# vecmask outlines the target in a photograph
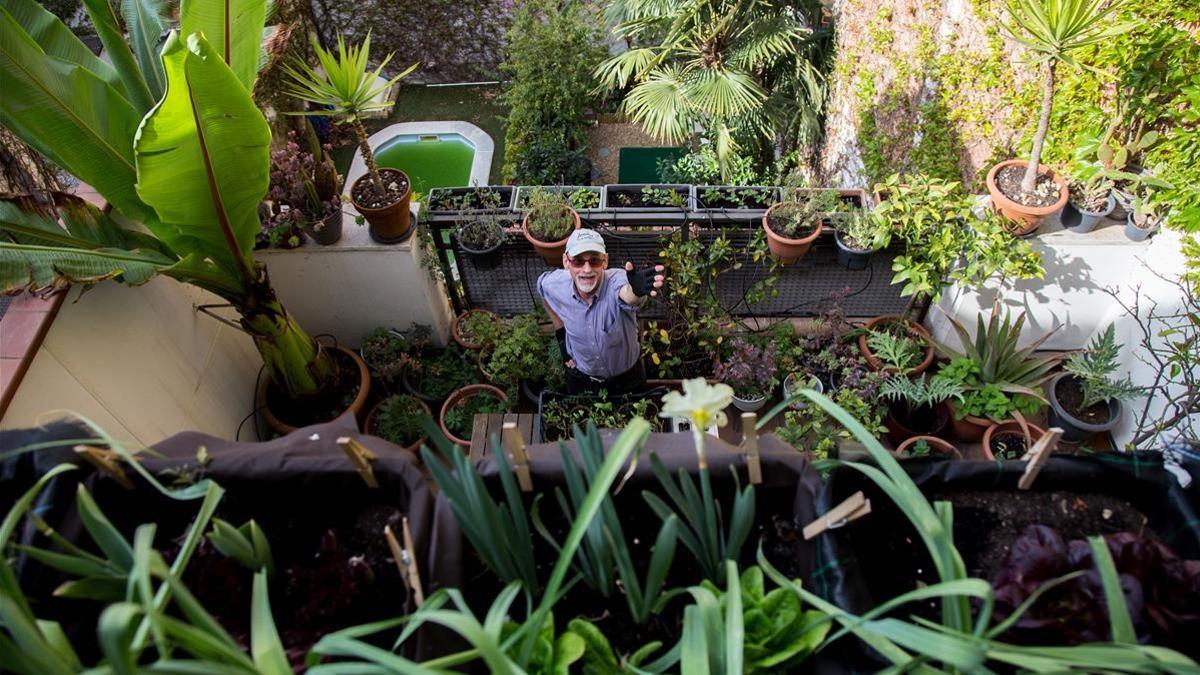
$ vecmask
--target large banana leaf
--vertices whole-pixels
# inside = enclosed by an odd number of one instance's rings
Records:
[[[118,89],[85,67],[47,54],[6,9],[0,9],[0,121],[30,145],[61,167],[95,188],[111,203],[129,217],[139,219],[150,214],[134,190],[136,176],[133,154],[133,142],[140,115]]]
[[[7,10],[13,18],[48,55],[83,66],[123,93],[123,83],[112,66],[98,58],[82,41],[53,14],[33,0],[0,0],[0,6]]]
[[[267,7],[265,0],[226,0],[222,2],[214,2],[210,0],[184,0],[181,5],[181,34],[186,35],[201,33],[209,40],[210,44],[232,70],[247,91],[252,91],[258,70],[260,46],[263,40],[263,29]]]
[[[139,179],[137,190],[142,199],[155,209],[162,223],[146,225],[176,253],[196,252],[212,258],[218,265],[248,282],[251,278],[253,241],[260,227],[257,208],[269,182],[269,127],[247,91],[202,35],[194,34],[184,39],[172,32],[162,52],[168,83],[167,95],[145,119],[137,135],[135,152]]]
[[[121,13],[128,30],[131,47],[149,88],[153,100],[160,99],[167,85],[162,63],[159,58],[159,39],[166,27],[163,18],[165,1],[161,0],[121,0]]]
[[[128,97],[135,109],[143,113],[151,108],[154,101],[145,77],[126,40],[119,20],[109,0],[83,0],[83,4],[101,40],[105,50],[122,82]]]

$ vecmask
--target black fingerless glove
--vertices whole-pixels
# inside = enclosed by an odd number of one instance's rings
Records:
[[[556,329],[555,335],[564,364],[572,359],[571,358],[566,345],[566,334],[565,327]]]
[[[654,278],[656,273],[653,267],[646,267],[648,268],[635,269],[627,274],[630,287],[634,294],[639,297],[647,296],[653,289]]]

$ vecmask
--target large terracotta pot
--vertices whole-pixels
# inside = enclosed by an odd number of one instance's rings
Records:
[[[525,238],[532,244],[548,267],[562,268],[562,259],[569,236],[554,242],[543,242],[532,235],[529,228],[529,220],[531,213],[526,213],[522,223],[522,232]],[[574,223],[573,230],[578,230],[581,226],[580,216],[575,209],[568,207],[573,217]]]
[[[1021,425],[1013,419],[991,425],[984,434],[982,449],[986,459],[991,460],[996,459],[992,446],[992,439],[996,436],[1003,433],[1013,433],[1022,434]],[[1030,436],[1030,444],[1027,451],[1046,433],[1044,429],[1033,424],[1027,424]]]
[[[1039,207],[1026,206],[1010,199],[997,186],[995,180],[996,174],[1002,169],[1009,166],[1019,166],[1024,170],[1028,163],[1023,160],[1006,160],[993,166],[987,175],[986,182],[993,207],[1012,223],[1012,231],[1015,236],[1023,236],[1034,232],[1049,217],[1062,210],[1068,201],[1069,193],[1065,178],[1045,165],[1039,163],[1039,173],[1049,173],[1061,189],[1058,200],[1049,206]]]
[[[374,405],[368,415],[364,427],[364,433],[370,435],[374,435],[375,431],[375,423],[376,417],[383,404],[389,399],[385,398]],[[423,443],[427,440],[427,436],[422,436],[413,443],[405,447],[406,450],[417,453]],[[423,410],[426,415],[432,418],[432,412],[428,405],[421,399],[413,396]]]
[[[898,315],[882,315],[867,322],[863,327],[864,332],[858,335],[858,345],[861,353],[871,369],[876,371],[887,370],[894,370],[894,368],[885,368],[884,364],[869,348],[866,332],[878,326],[885,324],[902,321],[902,317]],[[925,346],[925,356],[919,364],[910,369],[907,374],[911,376],[919,374],[926,370],[934,362],[934,348],[931,336],[925,328],[916,323],[908,323],[908,331],[911,336],[924,340]]]
[[[404,194],[396,203],[380,208],[371,208],[361,205],[354,197],[355,189],[362,182],[371,180],[369,172],[356,180],[350,191],[353,204],[368,222],[372,239],[383,244],[397,243],[407,238],[411,228],[410,204],[412,191],[411,182],[403,171],[390,168],[381,168],[379,172],[385,184],[402,177],[407,186]]]
[[[321,345],[321,349],[333,349],[350,357],[357,367],[360,383],[358,393],[348,408],[330,419],[335,419],[350,410],[354,413],[356,420],[361,421],[364,408],[370,389],[370,373],[365,363],[357,353],[344,347]],[[290,433],[298,428],[285,423],[273,414],[269,405],[265,401],[262,407],[264,418],[269,426],[282,434]],[[323,423],[331,420],[322,420]]]
[[[802,258],[808,251],[815,240],[821,235],[824,225],[820,221],[813,232],[808,236],[798,239],[792,239],[780,236],[771,229],[769,222],[772,213],[779,207],[790,202],[781,202],[771,206],[763,217],[762,226],[766,234],[769,248],[773,256],[777,258],[782,264],[788,265],[793,264]]]
[[[468,398],[483,392],[488,392],[503,401],[507,402],[508,398],[504,391],[494,386],[487,384],[471,384],[460,388],[451,393],[444,403],[439,414],[439,424],[442,431],[450,441],[464,448],[470,448],[470,438],[462,439],[452,434],[448,429],[445,422],[446,415],[453,408]]]

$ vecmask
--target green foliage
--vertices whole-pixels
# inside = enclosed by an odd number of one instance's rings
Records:
[[[421,439],[423,435],[422,424],[427,415],[426,411],[416,397],[409,395],[393,395],[384,400],[375,415],[372,434],[401,446],[409,446]]]
[[[534,189],[527,200],[529,232],[537,239],[544,242],[556,242],[567,238],[575,227],[575,216],[571,210],[571,205],[566,196],[560,192]]]
[[[500,333],[485,367],[486,373],[494,384],[509,387],[515,386],[519,380],[540,381],[547,384],[560,382],[566,375],[554,336],[542,333],[535,314],[518,315],[509,320]]]
[[[505,327],[496,315],[490,312],[470,312],[458,323],[458,330],[462,338],[472,345],[478,345],[483,349],[488,349],[495,345],[505,331]]]
[[[677,518],[681,526],[678,536],[694,557],[708,579],[719,579],[722,561],[736,561],[753,525],[755,510],[754,486],[749,484],[741,488],[735,469],[730,467],[736,486],[734,500],[727,518],[724,510],[714,497],[707,465],[702,461],[699,470],[699,490],[686,470],[679,468],[676,481],[672,477],[656,454],[651,453],[650,460],[654,474],[671,501],[671,505],[649,491],[643,491],[643,498],[664,524],[673,518]]]
[[[847,217],[837,224],[838,234],[843,244],[850,248],[858,250],[874,250],[876,241],[880,239],[879,222],[863,210],[858,209],[851,212]]]
[[[364,334],[361,343],[360,354],[371,372],[386,383],[395,382],[402,372],[405,366],[413,360],[410,355],[428,347],[428,327],[421,327],[412,331],[410,336],[385,327],[379,326]]]
[[[586,642],[581,636],[570,630],[556,635],[553,615],[551,612],[546,618],[536,635],[529,662],[524,671],[532,675],[561,675],[569,673],[572,665],[583,658],[586,648]],[[506,639],[516,633],[523,626],[512,621],[507,621],[501,633],[501,637]]]
[[[541,409],[543,433],[548,441],[558,440],[568,436],[573,426],[583,428],[590,423],[601,429],[623,428],[633,419],[646,419],[656,432],[661,430],[661,420],[657,419],[658,408],[650,398],[641,398],[621,402],[612,400],[604,389],[594,397],[585,395],[563,398],[547,398]],[[555,358],[561,360],[556,344],[554,350]]]
[[[780,439],[799,450],[810,452],[815,460],[835,457],[838,440],[851,440],[854,436],[848,429],[841,425],[818,406],[809,405],[798,410],[788,410],[785,414],[783,424],[774,431]],[[836,403],[874,435],[884,434],[887,430],[883,422],[887,408],[873,397],[865,397],[850,387],[843,387],[833,396]]]
[[[472,433],[474,417],[479,414],[491,414],[507,412],[509,408],[509,404],[489,391],[481,391],[473,394],[445,412],[444,421],[447,431],[462,439],[469,439]]]
[[[589,108],[594,84],[590,73],[606,55],[602,25],[593,8],[580,0],[527,0],[518,4],[511,28],[507,31],[502,70],[510,76],[512,84],[502,96],[509,109],[505,138],[504,177],[511,182],[536,185],[591,184],[591,165],[586,152],[587,139],[584,113]]]
[[[997,274],[1008,279],[1042,278],[1044,272],[1040,257],[1027,241],[1012,239],[1002,219],[989,208],[978,214],[973,213],[974,199],[963,191],[960,184],[920,175],[903,176],[893,175],[875,188],[886,193],[885,200],[870,213],[877,225],[876,248],[886,248],[896,239],[904,245],[904,252],[893,260],[893,284],[903,283],[902,296],[927,295],[936,301],[945,285],[952,283],[971,288],[980,286]]]
[[[838,193],[832,190],[819,190],[802,195],[790,190],[785,189],[784,197],[786,201],[774,207],[769,217],[769,225],[776,234],[789,239],[797,239],[811,234],[828,214],[837,210],[840,200]]]
[[[227,556],[235,559],[248,569],[255,571],[263,570],[269,575],[274,574],[274,565],[270,545],[261,529],[252,518],[240,527],[236,527],[219,518],[212,518],[213,529],[207,536],[217,550]]]
[[[892,377],[885,381],[880,390],[881,397],[897,402],[906,404],[910,410],[923,407],[929,407],[953,399],[961,399],[963,392],[962,384],[943,378],[936,377],[929,379],[924,373],[917,379],[899,376]]]
[[[1083,399],[1082,405],[1085,409],[1101,402],[1132,399],[1142,393],[1142,389],[1134,385],[1128,375],[1119,381],[1111,378],[1118,368],[1120,347],[1115,340],[1115,326],[1111,323],[1102,334],[1095,336],[1087,349],[1071,354],[1064,365],[1064,370],[1078,378],[1082,387]]]
[[[409,360],[406,376],[413,389],[430,399],[443,399],[456,389],[478,381],[478,367],[457,344],[451,344],[436,353],[423,354],[421,358]]]
[[[582,675],[611,675],[638,668],[650,655],[661,647],[661,642],[656,641],[649,643],[630,655],[618,657],[608,639],[596,626],[586,619],[577,618],[570,621],[568,626],[569,630],[582,638],[586,644],[586,651],[583,658],[581,671]]]
[[[740,605],[742,630],[742,661],[744,674],[787,672],[796,667],[818,648],[827,634],[831,625],[825,613],[818,610],[804,610],[799,596],[790,588],[776,588],[766,592],[763,571],[758,567],[752,566],[743,571],[739,583],[734,583],[732,578],[727,580],[727,590],[723,591],[708,580],[701,581],[701,587],[717,599],[721,612],[727,621],[731,620],[730,613]],[[735,587],[740,594],[738,601],[732,601],[731,591]],[[734,575],[734,563],[729,562],[730,576]]]
[[[705,143],[697,150],[693,150],[673,161],[667,160],[658,160],[658,171],[660,178],[664,183],[706,185],[731,185],[738,186],[761,185],[770,181],[756,170],[753,159],[749,157],[736,155],[729,158],[726,173],[722,176],[721,168],[712,145]]]
[[[888,368],[892,368],[899,372],[905,372],[916,366],[921,362],[924,352],[923,345],[915,338],[903,330],[892,329],[871,330],[867,334],[867,344],[874,355]]]

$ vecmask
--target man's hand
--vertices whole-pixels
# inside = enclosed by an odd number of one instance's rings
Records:
[[[665,267],[657,264],[654,268],[643,268],[635,270],[632,262],[627,262],[625,266],[630,288],[636,297],[655,297],[658,293],[656,289],[662,288],[665,278],[663,274]]]

